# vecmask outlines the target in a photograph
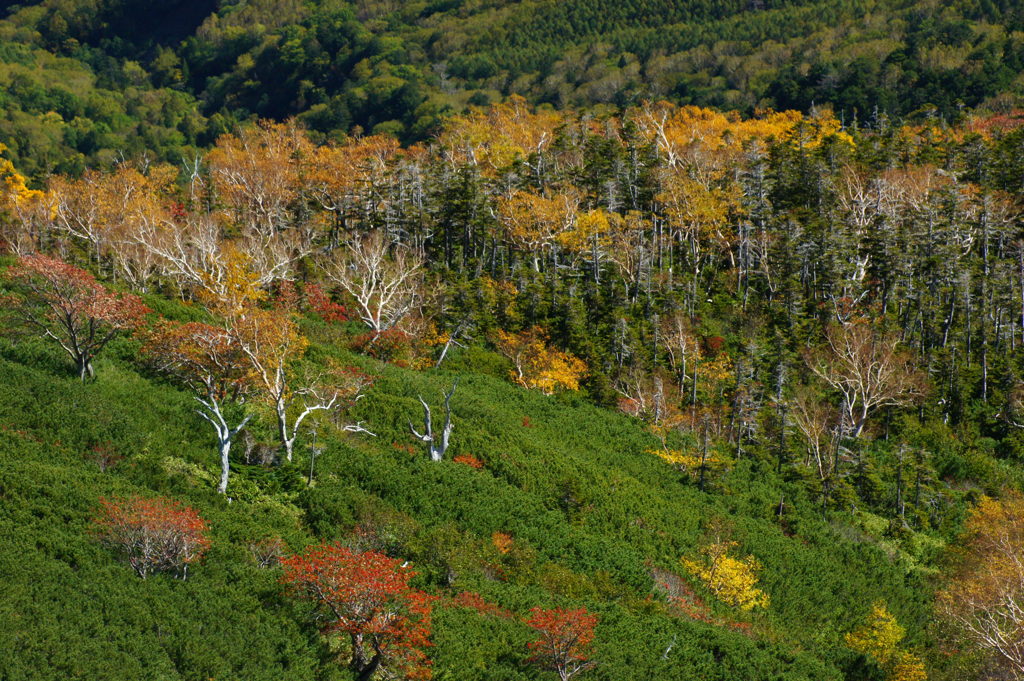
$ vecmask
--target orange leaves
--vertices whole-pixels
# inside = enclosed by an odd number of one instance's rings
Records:
[[[514,540],[510,534],[496,531],[492,535],[492,543],[496,550],[503,555],[509,553],[512,549],[514,545]]]
[[[101,499],[101,509],[94,521],[102,541],[124,553],[133,569],[143,578],[154,572],[175,572],[184,580],[188,565],[198,561],[209,547],[208,526],[195,510],[168,499],[156,498],[151,499],[135,496],[113,500]]]
[[[258,126],[246,128],[237,136],[228,134],[221,137],[207,158],[216,192],[230,208],[229,217],[241,225],[245,225],[267,235],[272,234],[287,218],[288,205],[297,197],[299,184],[298,159],[308,142],[294,123],[279,124],[262,121]]]
[[[520,334],[513,334],[499,329],[492,338],[499,352],[512,360],[514,368],[510,373],[512,380],[523,387],[541,390],[545,395],[550,395],[560,389],[579,390],[579,380],[585,375],[587,368],[583,361],[568,353],[561,352],[550,347],[542,329],[535,327]]]
[[[242,395],[253,387],[254,378],[245,356],[226,330],[199,322],[180,324],[164,322],[146,335],[142,353],[158,368],[177,377],[203,395],[219,400]]]
[[[1000,500],[984,497],[970,514],[962,540],[963,554],[961,564],[937,599],[939,612],[957,627],[966,638],[983,651],[991,655],[995,666],[1007,671],[1011,678],[1024,677],[1024,642],[1020,634],[1024,627],[1024,614],[1020,605],[1024,600],[1024,497],[1013,491]]]
[[[421,649],[430,645],[431,611],[434,598],[410,587],[409,582],[415,573],[396,559],[374,552],[359,553],[339,544],[313,546],[303,554],[281,559],[284,571],[281,580],[292,594],[321,606],[327,614],[325,633],[346,633],[352,640],[351,667],[358,673],[381,666],[411,678],[430,678],[430,663]]]
[[[478,470],[484,468],[484,462],[472,454],[460,454],[453,457],[453,462],[463,464]]]
[[[583,608],[569,610],[558,608],[547,610],[533,607],[530,618],[525,623],[538,633],[538,638],[527,645],[532,654],[530,660],[540,668],[555,671],[563,681],[567,681],[577,674],[593,667],[595,663],[589,659],[591,654],[590,649],[594,639],[594,631],[599,618]]]
[[[344,214],[357,204],[367,189],[375,182],[379,182],[387,170],[403,153],[396,139],[385,136],[369,136],[348,139],[342,144],[316,147],[311,149],[301,165],[303,189],[326,210]]]

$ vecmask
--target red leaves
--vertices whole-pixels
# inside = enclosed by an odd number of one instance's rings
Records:
[[[539,632],[539,638],[528,645],[529,650],[533,653],[530,660],[542,668],[555,671],[562,681],[567,681],[575,675],[594,666],[594,662],[589,659],[589,648],[594,638],[594,632],[598,619],[596,615],[591,614],[584,608],[569,610],[558,608],[547,610],[534,607],[526,624]]]
[[[478,470],[484,468],[484,462],[472,454],[461,454],[453,457],[453,462],[463,464]]]
[[[120,330],[137,328],[149,310],[136,295],[116,294],[107,290],[89,272],[42,254],[19,257],[16,265],[9,269],[6,276],[21,288],[24,296],[16,311],[27,324],[46,336],[56,340],[75,362],[81,377],[91,374],[91,360]]]
[[[103,542],[122,551],[135,571],[143,578],[154,572],[176,572],[183,580],[187,573],[187,566],[201,558],[209,546],[206,523],[194,509],[169,499],[134,497],[110,500],[101,499],[101,511],[94,520]]]
[[[325,321],[331,323],[339,323],[348,321],[349,317],[348,311],[343,305],[333,302],[325,291],[319,286],[315,284],[307,284],[304,290],[306,300],[310,308],[320,316]]]
[[[434,597],[410,587],[409,582],[415,573],[399,560],[374,552],[359,553],[339,544],[314,546],[302,554],[283,559],[284,573],[281,580],[295,596],[315,602],[330,613],[326,631],[348,633],[353,643],[351,666],[360,676],[379,665],[399,669],[409,678],[430,678],[429,661],[421,649],[430,645],[431,611]]]
[[[491,616],[503,619],[511,619],[515,616],[511,612],[497,605],[486,600],[479,594],[475,592],[470,592],[462,591],[451,599],[451,604],[456,607],[472,610],[483,616]]]
[[[149,310],[136,295],[116,294],[106,290],[89,272],[54,258],[42,255],[20,256],[16,265],[9,270],[8,277],[28,286],[38,301],[50,307],[52,315],[80,318],[105,324],[119,329],[137,327]]]

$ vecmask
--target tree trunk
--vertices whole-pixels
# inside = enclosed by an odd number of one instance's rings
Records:
[[[289,437],[286,408],[283,398],[277,399],[276,410],[277,422],[280,440],[285,451],[285,455],[288,462],[292,462],[295,437],[294,431]]]
[[[229,476],[230,462],[229,458],[232,436],[230,431],[225,433],[221,433],[219,437],[219,448],[221,467],[220,481],[217,490],[220,494],[226,494]]]
[[[87,378],[94,378],[94,370],[90,358],[86,355],[79,355],[76,359],[76,369],[80,379],[83,383]]]

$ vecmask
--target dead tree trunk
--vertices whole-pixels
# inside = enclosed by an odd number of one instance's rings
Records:
[[[420,440],[428,444],[429,455],[432,461],[442,461],[449,444],[451,432],[453,428],[450,401],[457,387],[458,379],[456,379],[450,391],[444,394],[445,421],[440,434],[434,433],[430,407],[419,395],[418,398],[424,409],[424,422],[425,432],[421,434],[413,427],[411,421],[409,425],[412,434]]]

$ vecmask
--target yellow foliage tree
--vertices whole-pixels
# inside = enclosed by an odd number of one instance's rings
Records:
[[[682,564],[687,571],[702,581],[709,590],[720,600],[743,611],[750,611],[756,608],[767,608],[770,603],[770,595],[756,587],[759,580],[757,572],[762,568],[758,560],[752,556],[736,558],[728,554],[738,543],[731,541],[721,540],[710,544],[701,549],[702,560],[681,559]]]
[[[494,176],[508,168],[518,160],[528,162],[531,156],[541,159],[555,137],[555,131],[563,121],[562,114],[552,111],[533,111],[521,96],[512,96],[507,101],[483,110],[474,111],[466,115],[453,117],[441,134],[440,141],[450,159],[456,163],[469,162],[480,167],[485,174]],[[543,164],[536,164],[529,168],[536,173],[543,173]]]
[[[2,196],[0,196],[0,206],[12,205],[19,202],[26,201],[42,196],[42,192],[28,188],[25,178],[16,171],[11,161],[0,156],[0,179],[3,183],[2,188]],[[8,148],[0,143],[0,155]]]
[[[959,542],[963,553],[957,570],[950,575],[947,587],[937,595],[938,609],[941,615],[955,626],[975,647],[988,654],[993,676],[1017,679],[1024,678],[1024,548],[1024,497],[1017,493],[1008,493],[1001,499],[983,497],[966,522],[965,531]]]
[[[38,244],[38,234],[33,234],[35,226],[24,224],[35,222],[35,216],[52,217],[52,212],[45,193],[29,188],[24,177],[16,171],[10,160],[1,157],[7,147],[0,143],[0,246],[5,246],[17,252],[32,252]]]
[[[266,299],[267,293],[260,285],[260,276],[254,267],[250,256],[230,243],[224,243],[221,247],[220,267],[214,270],[202,273],[203,283],[197,297],[213,311],[229,319],[233,319],[250,307]]]
[[[888,610],[883,601],[875,601],[862,627],[845,635],[845,643],[851,649],[873,660],[884,670],[889,681],[924,681],[927,677],[923,663],[919,657],[900,648],[900,644],[905,635],[905,630]]]
[[[514,368],[510,373],[511,378],[518,384],[529,389],[538,389],[547,395],[552,395],[557,389],[578,390],[580,380],[588,369],[583,361],[571,354],[561,352],[550,347],[545,334],[538,326],[516,335],[499,329],[492,339],[498,350],[513,362]]]

